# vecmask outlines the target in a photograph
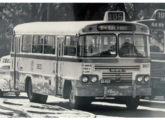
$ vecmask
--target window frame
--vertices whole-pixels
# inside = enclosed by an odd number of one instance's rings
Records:
[[[148,45],[147,38],[148,40],[147,36],[149,35],[138,33],[132,33],[134,34],[130,33],[121,33],[119,34],[118,35],[118,56],[122,58],[126,57],[129,58],[148,58],[149,56]],[[134,35],[141,35],[146,36],[146,40],[143,42],[146,42],[146,48],[145,46],[144,44],[144,49],[146,49],[146,56],[141,57],[135,56],[121,56],[119,53],[120,46],[120,42],[119,37],[121,35],[132,35],[133,37],[134,38]],[[133,45],[134,43],[134,39],[133,40]]]
[[[66,35],[64,36],[63,47],[63,56],[70,57],[76,57],[78,53],[77,49],[78,49],[77,45],[78,47],[78,40],[74,42],[76,42],[75,49],[76,47],[76,51],[75,55],[65,55],[65,51],[66,43],[66,38],[68,37],[72,38],[71,37],[77,38],[76,37],[75,35]],[[70,41],[71,43],[71,40]]]
[[[29,34],[24,34],[23,36],[22,34],[21,47],[21,53],[32,53],[32,48],[33,35],[31,34],[28,36],[31,36],[32,38],[30,42],[31,42],[31,48],[30,52],[25,52],[23,51],[23,47],[24,43],[23,45],[24,37],[25,36],[27,36]]]
[[[42,43],[43,44],[34,44],[34,37],[37,36],[42,36],[45,38],[45,35],[43,35],[33,34],[32,47],[32,53],[35,54],[43,54],[44,50],[44,39]],[[40,46],[38,45],[42,45],[41,48],[42,48],[41,52],[33,52],[33,47],[36,46]],[[38,42],[39,38],[39,37],[37,39]]]
[[[114,58],[118,56],[118,34],[112,33],[96,33],[92,34],[84,34],[79,36],[79,38],[80,39],[80,37],[83,37],[81,36],[86,37],[88,35],[100,35],[101,38],[101,35],[114,35],[116,39],[116,52],[115,56],[86,56],[82,55],[80,56],[80,52],[81,52],[79,49],[78,54],[79,57],[93,57],[93,58],[95,57],[106,58],[111,57],[109,58]],[[80,42],[79,44],[80,40],[78,42],[78,46],[80,46]],[[85,39],[85,41],[86,41],[86,40]]]
[[[47,38],[50,36],[54,38],[53,42],[54,52],[55,53],[45,53],[45,45],[45,41],[43,41],[43,54],[56,55],[56,50],[57,52],[56,47],[57,47],[56,43],[57,45],[56,40],[56,36],[54,35],[45,35],[45,38],[49,39]],[[51,45],[46,45],[46,46],[50,46]],[[44,38],[44,40],[45,40],[45,39]]]

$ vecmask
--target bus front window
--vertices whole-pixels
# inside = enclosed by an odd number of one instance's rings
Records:
[[[119,35],[119,56],[122,57],[147,57],[147,36],[143,35],[137,35],[121,34],[123,35]]]
[[[116,50],[116,36],[114,35],[85,35],[87,36],[82,36],[81,35],[79,44],[80,50],[80,56],[91,57],[115,57],[117,53]]]

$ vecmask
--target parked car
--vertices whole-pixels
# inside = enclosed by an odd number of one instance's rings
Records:
[[[14,92],[16,96],[19,96],[20,92],[16,91],[14,91],[10,75],[10,57],[8,54],[7,56],[3,56],[0,60],[0,94],[1,98],[4,94],[5,93],[10,92]]]

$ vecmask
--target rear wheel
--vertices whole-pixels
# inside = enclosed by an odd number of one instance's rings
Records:
[[[139,104],[139,98],[137,97],[135,98],[130,97],[126,98],[126,103],[127,109],[132,110],[136,110]]]
[[[33,93],[32,88],[32,84],[30,80],[28,83],[28,85],[27,94],[29,98],[30,102],[42,103],[46,103],[47,97],[49,96],[45,95],[44,95]]]

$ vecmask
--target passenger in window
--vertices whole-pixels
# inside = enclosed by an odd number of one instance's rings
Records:
[[[122,45],[119,51],[120,56],[126,57],[127,56],[142,56],[138,51],[134,45],[134,43],[133,45],[130,41],[132,40],[128,39],[125,39],[125,41]]]

